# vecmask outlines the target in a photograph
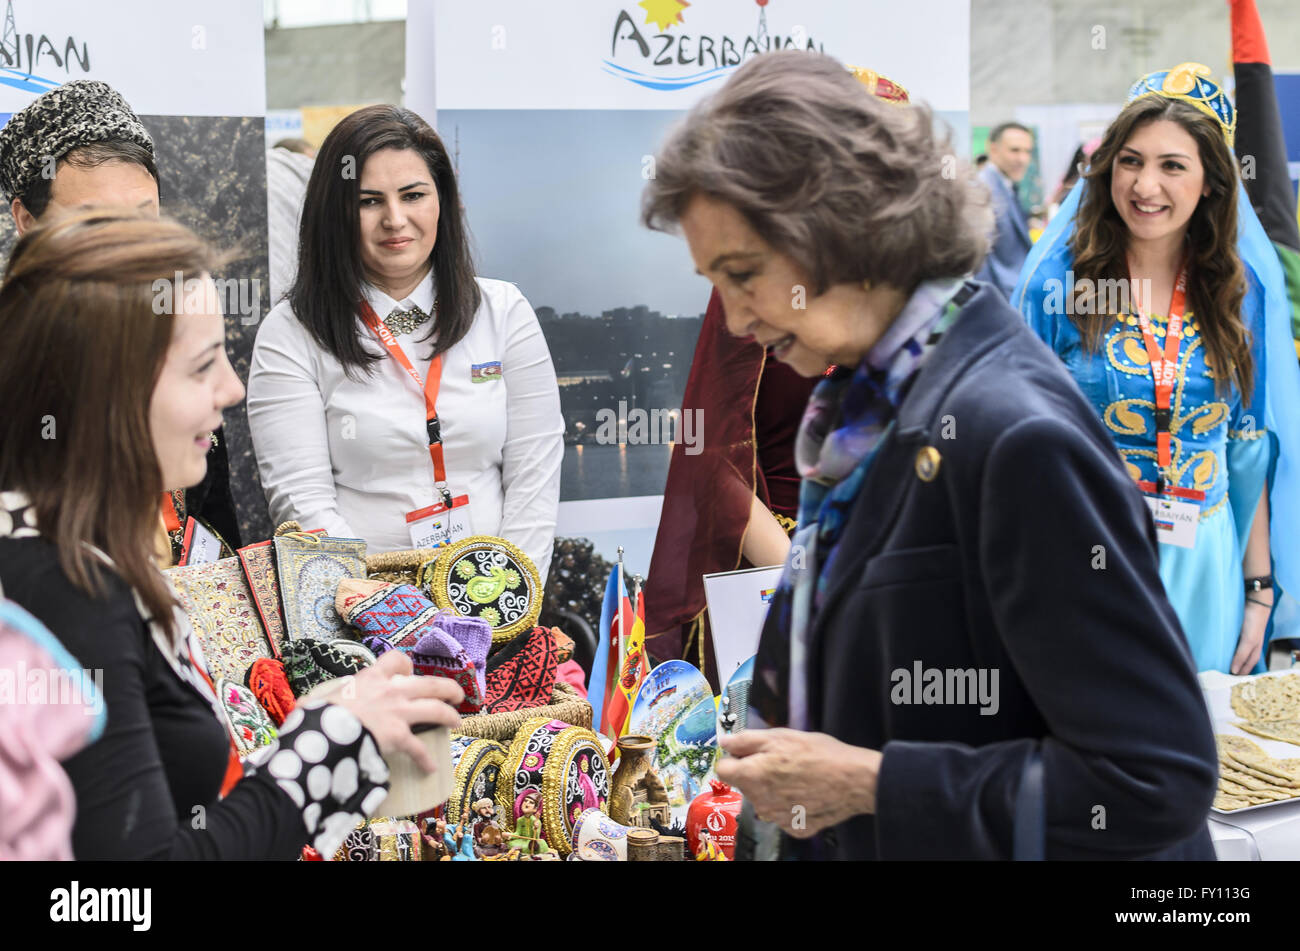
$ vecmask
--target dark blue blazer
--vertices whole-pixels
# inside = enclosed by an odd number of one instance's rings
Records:
[[[1218,783],[1213,730],[1179,621],[1163,593],[1153,524],[1141,496],[1122,467],[1109,435],[1061,363],[993,288],[979,284],[960,317],[932,353],[900,407],[895,430],[882,442],[844,531],[826,599],[809,638],[810,727],[853,745],[883,751],[875,814],[855,817],[810,840],[785,840],[787,852],[810,857],[857,859],[1007,858],[1012,854],[1014,805],[1025,760],[1037,751],[1044,767],[1047,858],[1215,858],[1205,821]],[[912,672],[973,670],[998,673],[996,713],[946,692],[943,703],[907,702],[897,671]],[[784,700],[756,678],[752,700],[778,723]],[[758,668],[782,663],[765,629]],[[924,447],[939,451],[937,471],[917,465]]]
[[[990,161],[979,171],[977,178],[990,190],[995,218],[995,229],[991,250],[977,274],[977,279],[992,284],[1000,290],[1004,298],[1009,300],[1032,244],[1025,214],[1017,198]]]

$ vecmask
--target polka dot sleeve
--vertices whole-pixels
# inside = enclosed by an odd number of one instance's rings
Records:
[[[341,706],[320,701],[297,706],[284,721],[277,740],[245,759],[246,770],[268,777],[296,803],[314,848],[325,858],[333,855],[351,830],[372,815],[387,795],[389,770],[371,735],[352,712]]]

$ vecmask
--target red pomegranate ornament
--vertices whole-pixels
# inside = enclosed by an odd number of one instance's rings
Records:
[[[700,847],[700,830],[707,830],[712,840],[724,853],[729,861],[734,859],[737,824],[743,801],[742,795],[720,780],[710,780],[711,789],[700,794],[693,800],[688,810],[686,825],[688,848],[692,856],[696,855]]]

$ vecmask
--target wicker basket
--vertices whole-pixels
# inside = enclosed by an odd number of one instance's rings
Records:
[[[416,585],[419,569],[424,563],[438,558],[439,550],[431,548],[420,548],[394,551],[368,555],[366,561],[368,578],[396,584]]]
[[[509,712],[482,714],[464,717],[456,731],[464,735],[495,740],[502,743],[509,744],[522,724],[530,718],[545,717],[588,729],[592,728],[593,708],[587,700],[580,697],[576,689],[564,682],[556,681],[551,704]]]

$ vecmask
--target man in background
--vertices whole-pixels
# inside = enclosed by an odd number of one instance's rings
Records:
[[[1007,122],[996,126],[989,135],[986,148],[988,159],[976,176],[991,192],[996,221],[991,250],[976,277],[995,286],[1009,300],[1031,246],[1028,218],[1018,199],[1016,189],[1030,166],[1035,140],[1029,129],[1017,123]]]
[[[268,244],[270,299],[273,307],[288,292],[297,274],[300,221],[307,186],[314,164],[317,149],[303,139],[281,139],[267,153]]]
[[[123,97],[105,82],[76,79],[48,91],[12,117],[0,132],[0,184],[20,236],[40,223],[68,213],[99,206],[124,206],[155,217],[160,214],[160,182],[152,138]],[[201,484],[188,490],[165,494],[159,505],[170,545],[171,564],[179,557],[188,514],[219,536],[224,555],[240,545],[238,523],[229,487],[229,468],[223,433],[218,428],[209,454],[207,475]]]

